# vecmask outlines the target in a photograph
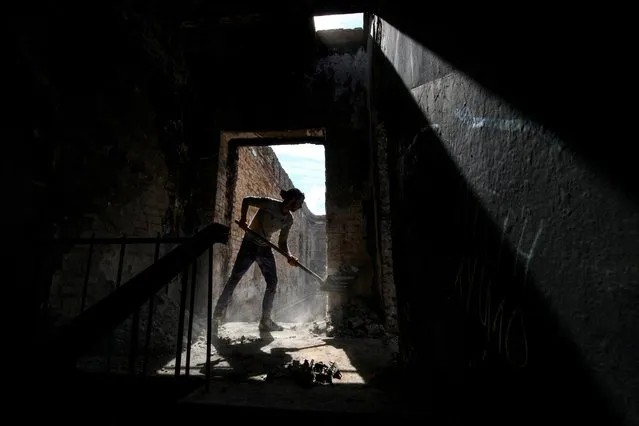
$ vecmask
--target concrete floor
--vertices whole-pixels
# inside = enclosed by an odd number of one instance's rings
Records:
[[[343,375],[339,383],[362,384],[373,377],[378,370],[389,366],[392,361],[393,352],[397,350],[396,344],[389,341],[385,342],[380,339],[343,339],[327,337],[322,331],[322,325],[282,323],[284,331],[268,333],[260,333],[257,328],[257,323],[245,323],[233,322],[222,325],[218,334],[218,341],[214,343],[212,351],[213,375],[217,377],[230,377],[261,380],[271,368],[283,365],[293,360],[311,360],[336,363]],[[206,355],[206,341],[201,337],[192,347],[190,366],[196,366],[195,371],[191,370],[191,374],[204,374],[204,363]],[[159,373],[173,374],[176,360],[172,360]],[[181,363],[185,365],[184,358]]]
[[[356,413],[395,412],[401,409],[392,385],[385,379],[392,367],[393,355],[397,350],[396,342],[391,339],[353,338],[344,339],[327,337],[321,330],[322,324],[299,324],[283,324],[285,331],[260,334],[255,323],[227,323],[221,327],[212,357],[213,371],[210,391],[199,390],[185,399],[183,403],[226,405]],[[322,362],[326,364],[334,362],[342,374],[342,378],[333,380],[333,386],[317,384],[308,388],[294,382],[282,367],[294,360]],[[193,347],[191,364],[196,366],[192,374],[204,374],[205,340]],[[272,382],[266,382],[267,373],[275,369],[283,375]],[[173,360],[164,370],[168,374],[173,373],[175,364]]]
[[[396,338],[339,338],[326,336],[324,322],[306,324],[280,323],[286,329],[280,332],[260,333],[256,323],[231,322],[221,326],[211,354],[212,378],[209,393],[200,388],[181,402],[187,404],[321,411],[326,412],[359,413],[405,413],[410,416],[412,411],[401,400],[399,385],[395,378],[394,356],[398,350]],[[293,380],[285,366],[295,360],[321,362],[325,364],[335,363],[342,376],[333,380],[333,385],[316,384],[307,388]],[[191,349],[188,374],[192,376],[205,376],[206,346],[206,335],[195,337]],[[149,374],[159,376],[175,374],[175,356],[169,356],[153,361],[154,365]],[[83,360],[84,371],[103,372],[105,360],[102,356]],[[127,374],[128,357],[112,357],[110,372]],[[186,373],[187,355],[184,349],[181,361],[181,375]],[[267,373],[275,371],[279,372],[274,381],[266,381]]]

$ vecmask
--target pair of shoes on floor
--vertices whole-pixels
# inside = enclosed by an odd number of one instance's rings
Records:
[[[267,319],[262,319],[260,322],[258,327],[260,332],[277,331],[283,331],[284,329],[283,327],[279,325],[269,318]]]

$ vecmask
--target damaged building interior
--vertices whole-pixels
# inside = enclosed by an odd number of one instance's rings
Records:
[[[378,0],[227,1],[135,2],[99,0],[92,2],[24,2],[13,6],[5,21],[9,135],[4,158],[9,255],[12,320],[4,347],[21,354],[8,363],[23,420],[103,425],[262,420],[330,423],[421,421],[442,425],[571,423],[639,426],[639,183],[623,97],[631,99],[630,26],[619,24],[602,31],[610,7],[567,15],[538,3],[464,11],[461,5]],[[294,184],[272,147],[299,144],[322,145],[325,155],[325,213],[313,212],[306,204],[298,211],[288,239],[291,252],[319,279],[275,253],[279,279],[272,316],[285,330],[260,333],[257,326],[265,285],[257,265],[239,283],[219,330],[212,332],[212,310],[230,272],[245,232],[237,225],[244,196],[276,197]],[[362,13],[362,27],[317,30],[314,16]]]

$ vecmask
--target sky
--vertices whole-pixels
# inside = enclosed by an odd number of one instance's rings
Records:
[[[312,213],[319,215],[325,215],[325,184],[326,180],[325,173],[325,167],[324,146],[312,144],[299,144],[297,145],[281,145],[271,146],[279,160],[282,167],[286,172],[293,183],[293,185],[305,193],[305,202]]]
[[[314,19],[316,30],[322,30],[344,28],[344,29],[359,28],[363,28],[363,13],[355,13],[353,14],[332,15],[318,16],[314,17]]]

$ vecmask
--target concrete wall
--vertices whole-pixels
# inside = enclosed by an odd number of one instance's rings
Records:
[[[403,360],[425,374],[432,383],[433,409],[454,420],[486,418],[493,422],[536,421],[547,416],[573,422],[614,421],[622,416],[629,422],[637,420],[638,341],[637,297],[639,214],[621,190],[566,149],[564,141],[384,21],[379,20],[373,25],[376,50],[373,71],[374,101],[377,125],[387,134],[391,188],[394,260]],[[464,414],[453,410],[456,405],[465,406]]]

